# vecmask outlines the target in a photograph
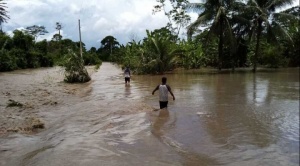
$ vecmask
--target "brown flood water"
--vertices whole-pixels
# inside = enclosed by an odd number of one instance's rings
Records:
[[[288,166],[299,165],[299,69],[284,69],[261,71],[255,74],[248,72],[224,73],[218,74],[211,71],[179,71],[174,74],[167,74],[168,82],[177,98],[174,102],[170,100],[168,110],[152,111],[158,108],[158,93],[152,97],[151,92],[160,81],[162,76],[133,76],[130,86],[125,86],[121,69],[109,63],[104,63],[97,72],[93,73],[91,82],[84,84],[66,84],[61,82],[62,76],[59,68],[51,68],[0,73],[0,114],[0,120],[10,117],[5,123],[0,122],[1,127],[6,129],[8,125],[16,125],[16,119],[22,119],[22,116],[31,116],[41,119],[45,124],[45,129],[35,134],[31,134],[19,132],[0,136],[0,165],[53,166],[61,165],[68,166],[80,165],[91,166],[97,165],[106,166],[128,166],[135,165],[158,166],[203,166],[217,165],[236,166],[246,165],[257,166],[264,165]],[[9,98],[26,104],[27,108],[6,108],[5,104]]]

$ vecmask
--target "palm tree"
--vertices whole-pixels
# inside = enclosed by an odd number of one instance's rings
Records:
[[[152,33],[147,30],[147,36],[148,36],[144,43],[145,44],[146,52],[147,56],[141,59],[147,59],[143,62],[150,68],[151,72],[156,72],[160,74],[162,74],[166,71],[173,69],[174,66],[176,61],[176,55],[178,55],[182,52],[176,47],[174,42],[172,42],[172,36],[170,35],[163,35],[156,33]]]
[[[8,13],[6,10],[7,7],[6,6],[5,7],[6,3],[2,1],[4,0],[0,0],[0,30],[2,33],[2,23],[4,22],[8,22],[6,21],[10,18],[9,17],[7,13]]]
[[[209,39],[209,37],[212,33],[217,35],[219,39],[218,46],[218,67],[220,71],[222,67],[222,59],[224,42],[224,38],[225,36],[229,39],[230,43],[231,52],[235,51],[234,50],[234,42],[235,44],[234,37],[232,31],[232,27],[230,23],[230,10],[235,2],[232,0],[208,0],[204,3],[191,3],[189,4],[189,8],[197,11],[202,11],[199,15],[196,21],[189,25],[188,27],[188,31],[187,31],[189,39],[190,39],[192,35],[197,29],[200,25],[202,25],[206,26],[210,25],[209,30],[209,35],[207,39]]]
[[[286,37],[291,41],[292,41],[292,39],[281,25],[280,21],[278,18],[286,18],[281,20],[287,20],[292,17],[294,17],[293,15],[282,12],[277,12],[275,11],[287,5],[291,5],[293,1],[294,0],[249,0],[247,5],[246,12],[251,12],[253,16],[252,21],[252,25],[251,32],[252,34],[256,34],[256,41],[255,52],[253,62],[253,72],[256,72],[257,66],[257,61],[259,53],[260,41],[263,32],[266,30],[267,36],[267,37],[272,40],[269,41],[277,41],[277,37],[274,34]],[[251,37],[250,35],[250,39],[251,41]]]

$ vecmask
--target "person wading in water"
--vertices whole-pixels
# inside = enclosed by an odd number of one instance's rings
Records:
[[[167,78],[166,77],[162,77],[162,84],[158,85],[153,91],[152,94],[153,96],[156,90],[159,90],[159,99],[160,109],[167,108],[168,104],[168,93],[169,91],[172,96],[174,101],[175,99],[175,97],[172,91],[171,92],[171,88],[170,86],[166,84],[167,80]]]
[[[130,84],[130,79],[131,75],[130,71],[128,67],[127,66],[124,72],[125,82],[126,85],[127,83]]]

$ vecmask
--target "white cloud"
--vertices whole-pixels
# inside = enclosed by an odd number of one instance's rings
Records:
[[[63,38],[69,38],[75,41],[79,41],[78,22],[79,18],[81,21],[82,39],[88,48],[93,46],[97,48],[100,46],[99,41],[109,35],[115,36],[120,43],[124,44],[130,40],[134,36],[140,39],[144,38],[146,29],[153,30],[165,26],[167,21],[166,17],[162,14],[152,15],[152,9],[156,2],[155,0],[91,0],[87,1],[77,0],[8,0],[6,1],[10,17],[7,23],[3,24],[4,31],[12,31],[21,27],[25,27],[35,25],[43,25],[49,33],[38,38],[38,40],[46,39],[50,40],[56,32],[55,25],[56,22],[61,22],[63,26]]]

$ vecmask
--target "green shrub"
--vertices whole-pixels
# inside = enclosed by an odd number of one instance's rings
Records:
[[[29,52],[29,54],[28,52],[26,56],[27,62],[27,67],[30,68],[36,68],[40,67],[39,58],[40,55],[41,57],[40,53],[36,52]]]
[[[70,83],[81,82],[81,83],[90,81],[91,79],[84,65],[84,62],[80,55],[75,54],[73,51],[69,51],[69,52],[66,56],[65,54],[65,59],[63,63],[63,65],[65,68],[65,77],[64,81]]]
[[[11,71],[17,69],[16,59],[15,56],[10,55],[8,51],[3,49],[1,50],[0,51],[0,71]]]
[[[100,64],[102,62],[99,58],[96,53],[84,53],[83,56],[84,64],[87,65],[93,65]]]
[[[39,59],[39,63],[41,67],[52,67],[54,64],[53,58],[49,55],[47,54],[37,53],[38,59]]]
[[[286,66],[288,62],[288,60],[282,56],[282,50],[279,48],[273,45],[268,44],[264,44],[262,47],[262,64],[272,68],[277,68],[281,66]]]
[[[17,67],[23,69],[27,68],[27,64],[26,51],[19,49],[13,48],[15,49],[10,50],[9,52],[9,56],[14,57],[16,57],[16,63]]]

